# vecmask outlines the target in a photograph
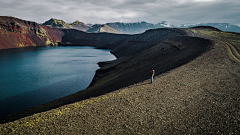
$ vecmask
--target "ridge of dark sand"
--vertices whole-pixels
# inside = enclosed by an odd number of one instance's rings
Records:
[[[189,48],[181,50],[173,44],[171,45],[170,41],[162,44],[159,44],[166,39],[176,36],[182,35],[186,35],[185,31],[178,29],[162,29],[150,30],[142,34],[134,35],[130,36],[130,39],[126,39],[126,44],[122,44],[123,40],[120,45],[115,45],[114,49],[114,52],[111,52],[115,55],[118,54],[118,59],[114,61],[110,62],[106,62],[98,63],[101,67],[96,73],[94,78],[88,89],[79,92],[75,94],[64,97],[46,104],[42,105],[26,110],[13,114],[0,118],[0,123],[5,123],[11,121],[34,114],[40,112],[52,109],[67,104],[97,96],[104,94],[129,85],[133,84],[137,82],[142,81],[148,78],[148,73],[144,76],[140,76],[130,75],[129,79],[129,75],[124,76],[131,68],[131,72],[126,74],[137,74],[135,70],[142,70],[148,66],[158,63],[153,56],[149,62],[147,59],[150,55],[146,53],[145,54],[147,57],[141,60],[140,59],[136,59],[132,62],[136,64],[131,64],[130,60],[135,57],[139,55],[144,49],[150,48],[157,45],[159,50],[162,54],[158,57],[170,57],[167,59],[174,59],[174,55],[178,55],[182,52],[188,50]],[[94,41],[100,36],[101,37],[99,42],[106,39],[110,41],[104,41],[105,42],[96,45],[108,47],[104,43],[108,45],[109,43],[114,41],[119,38],[109,40],[108,36],[113,36],[115,37],[120,36],[120,39],[125,36],[129,37],[129,35],[120,35],[105,33],[96,34],[79,32],[75,30],[74,31],[73,35],[77,36],[88,39],[89,38]],[[192,56],[196,57],[196,56],[207,48],[203,47],[198,53],[194,52],[186,55],[183,54],[182,60],[178,62],[173,62],[178,60],[177,59],[172,62],[174,63],[167,64],[161,72],[164,72],[169,70],[184,63],[193,58]],[[134,39],[135,41],[144,39],[149,41],[146,43],[139,42],[141,43],[132,43],[129,47],[128,42]],[[68,39],[72,42],[80,42],[81,44],[82,38],[80,41],[77,37],[77,40],[73,39]],[[139,64],[143,61],[147,61],[143,66],[139,67]],[[121,49],[115,49],[117,46],[122,46],[125,50]],[[67,34],[67,36],[63,39],[67,41],[66,37],[70,38],[72,35]],[[129,52],[127,57],[125,52],[127,48]],[[130,79],[130,81],[126,82],[123,80]],[[163,63],[169,63],[166,59]],[[187,47],[195,47],[189,45]],[[123,84],[118,82],[123,81]],[[139,53],[135,50],[137,48]],[[122,73],[116,75],[115,73]],[[104,80],[103,82],[99,81],[100,80]],[[145,73],[147,70],[149,69],[145,69]],[[132,55],[129,54],[132,53]]]
[[[239,111],[239,65],[233,61],[228,57],[227,52],[223,44],[216,41],[214,47],[192,61],[193,57],[185,61],[185,65],[179,64],[179,67],[167,72],[159,73],[155,79],[154,84],[150,85],[148,80],[126,87],[102,96],[85,100],[64,106],[45,112],[40,113],[1,125],[1,133],[9,132],[28,133],[72,134],[70,133],[81,134],[149,134],[186,134],[190,133],[195,134],[226,133],[231,134],[238,133]],[[158,53],[152,52],[161,50],[160,45],[151,48],[147,51],[143,52],[139,55],[135,55],[132,61],[125,60],[121,60],[119,65],[112,66],[108,65],[103,66],[102,70],[110,68],[113,71],[124,71],[125,75],[121,80],[125,82],[132,81],[130,76],[139,77],[144,77],[143,73],[147,72],[151,66],[151,58],[156,57]],[[132,75],[133,70],[125,71],[134,65],[138,65],[141,61],[135,62],[135,59],[148,60],[147,64],[141,65],[145,70],[139,70],[137,75]],[[96,87],[100,86],[99,90],[106,88],[112,89],[99,83],[107,84],[102,82],[99,79]],[[161,70],[161,63],[154,65],[157,72]],[[168,44],[172,41],[179,41],[177,40],[169,40],[163,44]],[[188,39],[186,36],[180,39]],[[192,39],[200,39],[198,38],[189,38]],[[116,82],[119,80],[115,78]],[[115,76],[116,73],[111,76]],[[102,79],[107,80],[108,78]]]
[[[12,122],[1,125],[1,133],[10,132],[28,134],[239,134],[239,126],[239,83],[240,69],[239,65],[230,59],[227,54],[227,51],[224,45],[216,41],[212,49],[186,64],[172,70],[156,76],[153,84],[149,84],[149,79],[115,91],[108,94],[67,105],[45,112],[40,113]]]
[[[0,119],[1,123],[5,123],[11,121],[34,114],[40,112],[48,110],[67,104],[98,96],[118,89],[124,87],[131,85],[135,83],[143,81],[149,78],[149,69],[153,68],[157,70],[156,75],[163,73],[179,66],[193,59],[205,51],[209,47],[210,41],[194,37],[180,36],[176,36],[171,39],[157,45],[140,53],[133,55],[133,56],[115,60],[114,62],[110,62],[110,64],[98,64],[102,66],[97,72],[89,88],[72,95],[65,97],[31,109],[3,117]],[[185,46],[180,49],[173,45],[171,45],[171,42],[184,42]],[[193,46],[193,44],[197,41],[198,45]],[[118,62],[120,64],[114,64]],[[147,74],[141,74],[145,72]],[[144,64],[142,63],[144,60]],[[158,52],[161,51],[161,53]]]

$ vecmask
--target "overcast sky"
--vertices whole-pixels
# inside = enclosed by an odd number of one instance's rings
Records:
[[[42,23],[52,18],[61,19],[68,23],[73,22],[77,20],[81,21],[85,23],[94,23],[121,22],[134,22],[145,21],[151,23],[158,23],[162,21],[166,21],[171,24],[199,23],[227,23],[234,24],[240,26],[240,0],[0,0],[0,16],[11,16],[19,18],[26,20]]]

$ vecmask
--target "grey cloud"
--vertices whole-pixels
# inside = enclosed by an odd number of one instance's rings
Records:
[[[6,1],[0,1],[0,15],[5,16],[14,16],[20,18],[39,22],[43,22],[51,18],[56,18],[61,19],[67,22],[72,22],[78,20],[88,23],[101,23],[121,21],[122,22],[130,22],[145,21],[153,23],[157,23],[162,21],[166,21],[170,23],[182,24],[183,23],[191,23],[212,22],[225,23],[240,24],[240,11],[239,9],[240,5],[240,1],[234,0],[213,0],[212,2],[208,2],[192,0],[124,0],[106,0],[102,1],[90,0],[43,0],[39,1],[25,0],[8,0]]]

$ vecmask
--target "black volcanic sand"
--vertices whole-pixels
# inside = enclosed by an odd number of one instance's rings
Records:
[[[2,122],[17,120],[0,125],[0,130],[3,134],[11,132],[13,133],[34,134],[238,134],[240,121],[239,108],[239,88],[240,68],[239,64],[230,59],[224,45],[216,40],[210,40],[197,37],[183,36],[172,36],[148,48],[128,56],[123,56],[114,61],[102,63],[98,63],[101,67],[97,72],[90,87],[83,91],[32,109],[15,114],[1,119]],[[149,73],[152,66],[156,71],[156,76],[153,84],[150,84]]]

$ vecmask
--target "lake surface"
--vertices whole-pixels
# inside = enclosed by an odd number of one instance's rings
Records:
[[[92,47],[33,47],[31,48],[22,48],[18,49],[4,50],[0,51],[0,117],[29,108],[46,103],[65,96],[75,93],[88,87],[92,80],[95,74],[95,71],[100,67],[96,64],[101,61],[105,61],[114,60],[115,58],[110,52],[110,50],[102,49],[96,49]]]

